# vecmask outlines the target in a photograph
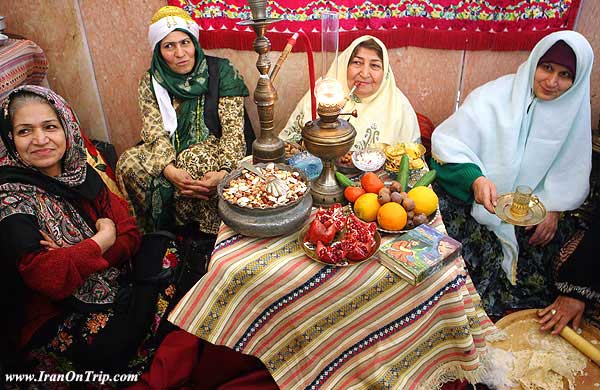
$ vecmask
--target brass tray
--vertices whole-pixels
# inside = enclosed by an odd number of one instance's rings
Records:
[[[328,263],[320,260],[316,254],[316,245],[309,242],[305,242],[304,238],[313,220],[312,220],[304,226],[300,231],[298,235],[298,241],[303,250],[307,256],[316,261],[323,264],[336,267],[344,267],[362,263],[370,259],[378,250],[381,244],[381,235],[376,231],[374,236],[375,244],[371,250],[368,256],[364,259],[357,261],[346,259],[345,258],[343,262],[334,264]],[[337,236],[341,237],[342,233],[338,232],[334,241],[339,241]]]
[[[536,225],[543,221],[546,216],[547,212],[545,207],[538,197],[534,195],[531,198],[527,215],[520,217],[514,216],[510,211],[514,195],[514,193],[512,192],[500,196],[497,200],[497,204],[495,208],[496,215],[502,220],[507,223],[518,226],[531,226]]]
[[[507,339],[499,341],[493,342],[492,346],[515,352],[525,349],[531,348],[526,336],[532,328],[539,328],[537,309],[528,309],[511,313],[497,321],[495,325],[499,328],[507,332]],[[582,375],[575,376],[574,382],[576,390],[582,390],[595,389],[600,387],[594,387],[595,383],[600,383],[600,367],[596,365],[593,362],[589,361]],[[594,344],[599,345],[600,341],[600,329],[584,321],[582,323],[582,332],[581,336]],[[513,390],[522,389],[521,386],[515,386]],[[564,389],[568,389],[566,383]]]

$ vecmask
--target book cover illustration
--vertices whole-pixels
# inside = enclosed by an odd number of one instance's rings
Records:
[[[428,225],[421,225],[408,232],[398,236],[380,247],[381,252],[380,259],[384,266],[388,267],[392,271],[397,273],[413,284],[417,284],[438,270],[447,262],[457,257],[462,247],[460,242]]]

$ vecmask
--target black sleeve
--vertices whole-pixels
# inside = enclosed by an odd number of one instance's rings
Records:
[[[14,264],[26,254],[41,250],[44,247],[39,243],[43,238],[39,231],[39,226],[37,220],[34,216],[26,214],[14,214],[0,221],[0,248],[2,248],[3,257],[9,259],[13,259]]]
[[[579,299],[600,303],[600,264],[597,259],[598,254],[600,250],[600,224],[595,220],[575,250],[558,271],[556,286],[561,293]]]
[[[42,248],[38,241],[43,238],[39,232],[36,218],[30,215],[20,214],[14,214],[0,221],[0,249],[1,257],[0,286],[3,296],[10,298],[0,300],[0,311],[5,314],[5,319],[0,322],[0,345],[0,359],[5,362],[16,357],[18,341],[21,329],[25,322],[25,297],[27,289],[18,270],[17,263],[24,254],[33,252]]]

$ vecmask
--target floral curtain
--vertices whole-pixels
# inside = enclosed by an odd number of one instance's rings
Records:
[[[267,35],[275,50],[281,50],[291,33],[301,30],[305,32],[314,50],[320,50],[320,15],[325,10],[338,11],[340,20],[340,47],[345,47],[358,36],[368,34],[378,36],[389,48],[411,46],[441,49],[478,50],[527,50],[532,48],[539,39],[553,31],[572,29],[581,0],[337,0],[333,1],[317,0],[267,0],[267,16],[281,19],[272,24]],[[202,30],[200,38],[202,46],[206,48],[229,48],[241,50],[251,50],[255,34],[250,28],[237,25],[239,21],[251,18],[251,12],[246,0],[168,0],[168,4],[182,7],[198,22]]]

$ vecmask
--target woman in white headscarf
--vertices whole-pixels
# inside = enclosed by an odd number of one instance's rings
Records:
[[[593,60],[592,48],[584,37],[572,30],[549,34],[535,46],[526,62],[521,65],[515,74],[505,76],[481,86],[470,94],[458,111],[440,125],[432,135],[432,167],[438,171],[440,206],[449,233],[463,242],[463,253],[488,314],[501,315],[508,309],[545,306],[552,300],[552,261],[562,242],[572,232],[575,222],[567,213],[561,220],[561,213],[575,209],[582,204],[588,194],[591,163],[590,77]],[[536,226],[521,228],[502,222],[495,214],[494,209],[498,196],[515,190],[517,185],[528,185],[548,209],[547,218]]]
[[[166,5],[156,12],[149,27],[148,38],[153,51],[151,67],[141,78],[138,91],[143,124],[141,133],[142,143],[124,152],[117,163],[117,179],[122,192],[127,195],[130,208],[135,215],[140,229],[147,232],[193,223],[198,224],[201,234],[214,241],[220,222],[217,212],[216,186],[246,153],[248,143],[252,142],[253,132],[245,119],[243,101],[248,91],[241,76],[228,60],[204,55],[198,41],[199,27],[182,8]]]
[[[357,134],[353,149],[362,149],[366,144],[381,142],[392,144],[399,142],[420,142],[420,135],[417,117],[409,101],[396,85],[395,78],[391,69],[387,50],[384,44],[378,39],[367,34],[354,40],[339,56],[337,62],[332,65],[328,72],[327,77],[336,78],[342,85],[346,97],[355,84],[356,88],[341,112],[350,112],[356,109],[358,114],[358,118],[348,117],[349,122],[355,127]],[[298,104],[279,136],[282,140],[295,142],[301,140],[301,130],[305,123],[313,119],[311,115],[311,98],[309,90]]]

